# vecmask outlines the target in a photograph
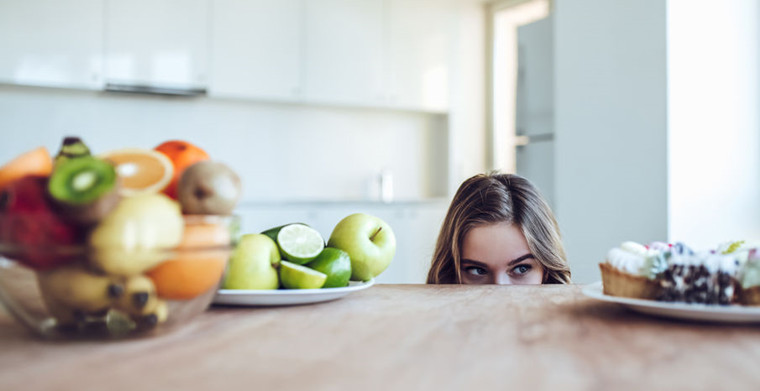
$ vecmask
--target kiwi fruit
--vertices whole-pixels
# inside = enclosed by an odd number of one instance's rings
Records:
[[[57,166],[66,161],[71,159],[83,157],[92,155],[88,146],[78,137],[65,137],[59,150],[54,159],[54,165]]]
[[[119,185],[117,173],[114,166],[106,161],[89,156],[63,160],[54,170],[48,182],[48,192],[60,212],[67,220],[80,225],[92,225],[97,223],[117,205],[119,201],[118,189]]]

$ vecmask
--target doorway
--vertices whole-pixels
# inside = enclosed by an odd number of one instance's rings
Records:
[[[527,178],[537,186],[550,204],[554,208],[554,90],[553,23],[550,0],[505,0],[492,3],[488,14],[489,18],[489,141],[488,160],[490,168],[508,173],[516,173]]]

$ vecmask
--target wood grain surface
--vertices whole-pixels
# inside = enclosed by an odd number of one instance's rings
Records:
[[[50,342],[38,340],[0,311],[0,390],[196,390],[281,390],[551,389],[556,390],[677,390],[760,389],[760,327],[691,323],[649,317],[629,312],[613,304],[594,301],[581,295],[581,286],[479,286],[378,285],[333,302],[293,307],[263,308],[213,307],[182,329],[158,337],[114,342]]]

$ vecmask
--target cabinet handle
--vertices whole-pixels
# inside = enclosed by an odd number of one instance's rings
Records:
[[[112,92],[146,94],[159,95],[184,96],[198,96],[207,94],[207,90],[204,88],[181,88],[165,87],[145,85],[119,84],[120,83],[107,83],[104,91]]]
[[[522,147],[526,146],[531,143],[537,142],[548,141],[552,141],[554,137],[554,134],[539,134],[530,136],[526,135],[516,135],[514,143],[516,147]]]

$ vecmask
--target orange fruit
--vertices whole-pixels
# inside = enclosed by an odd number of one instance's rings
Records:
[[[22,154],[10,161],[0,168],[0,188],[4,187],[9,183],[28,175],[49,177],[52,171],[53,165],[53,160],[49,153],[45,147],[39,147]]]
[[[157,193],[163,191],[170,182],[173,175],[173,166],[171,162],[165,155],[149,149],[129,148],[107,152],[99,157],[109,161],[116,165],[116,170],[121,183],[121,187],[120,191],[123,196],[131,196],[146,193]]]
[[[172,300],[188,300],[215,289],[222,277],[231,251],[229,247],[231,236],[228,228],[225,224],[203,223],[186,224],[182,243],[178,246],[176,258],[164,262],[146,274],[154,283],[159,297]]]
[[[204,150],[197,146],[186,141],[178,140],[171,140],[163,143],[156,147],[155,150],[160,152],[167,156],[173,164],[174,170],[174,174],[169,185],[165,188],[164,193],[173,199],[177,199],[177,186],[180,178],[185,169],[198,162],[210,159],[210,156]]]

